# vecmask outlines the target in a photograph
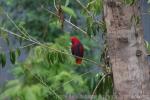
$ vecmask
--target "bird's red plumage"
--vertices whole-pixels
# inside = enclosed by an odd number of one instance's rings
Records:
[[[82,44],[78,38],[74,36],[70,38],[72,43],[71,49],[72,53],[75,57],[76,58],[76,62],[77,64],[81,64],[82,62],[82,58],[84,53],[84,49]]]

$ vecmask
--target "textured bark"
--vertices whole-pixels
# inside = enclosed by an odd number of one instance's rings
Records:
[[[144,45],[143,31],[142,26],[140,21],[139,23],[136,19],[140,18],[140,13],[138,5],[138,1],[132,5],[127,5],[122,2],[124,0],[104,0],[104,16],[106,24],[107,32],[107,40],[109,48],[108,55],[109,53],[110,59],[110,63],[112,64],[112,68],[114,81],[115,92],[115,96],[117,100],[150,100],[150,66],[148,62],[146,51]]]

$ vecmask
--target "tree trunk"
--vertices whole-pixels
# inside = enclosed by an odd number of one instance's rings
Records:
[[[115,96],[117,100],[150,100],[150,66],[148,62],[146,51],[144,45],[143,30],[142,28],[140,14],[138,2],[140,0],[135,0],[135,4],[131,5],[123,3],[124,0],[104,0],[104,16],[106,24],[107,32],[107,38],[108,46],[109,48],[108,53],[110,57],[110,62],[112,66],[113,76],[114,80]]]

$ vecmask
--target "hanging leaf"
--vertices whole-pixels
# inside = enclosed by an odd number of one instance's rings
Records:
[[[91,17],[87,17],[86,23],[87,27],[87,32],[89,36],[91,36],[93,32],[92,31],[92,27],[93,21]]]
[[[146,40],[144,41],[145,43],[146,48],[150,47],[149,46],[148,40],[147,42]]]
[[[135,23],[137,26],[140,22],[140,17],[135,15],[134,15],[131,17],[131,21],[135,22]]]
[[[0,34],[5,41],[6,41],[7,45],[9,45],[9,40],[8,33],[3,31],[1,31]]]
[[[145,47],[148,54],[149,56],[150,52],[150,43],[149,42],[145,40],[144,43],[145,41]]]
[[[36,94],[32,91],[31,87],[28,87],[28,86],[24,89],[25,91],[24,95],[25,99],[26,100],[37,100]]]
[[[9,54],[10,56],[10,60],[12,64],[15,64],[16,59],[16,55],[14,50],[11,49]]]
[[[5,53],[0,53],[0,62],[2,66],[2,68],[5,66],[6,62],[6,57]]]
[[[66,6],[68,6],[70,1],[71,0],[66,0],[65,5]]]
[[[19,48],[17,48],[16,51],[16,56],[19,57],[21,53],[21,52]]]
[[[7,37],[6,36],[5,40],[8,46],[9,46],[10,42],[9,43],[9,38]]]
[[[99,26],[102,32],[105,33],[106,33],[107,29],[106,28],[106,23],[104,21],[100,21]]]
[[[73,9],[69,8],[71,7],[61,6],[62,10],[71,16],[75,18],[77,18],[77,16]]]
[[[103,0],[91,0],[87,5],[87,7],[86,7],[88,11],[92,12],[90,13],[93,14],[97,15],[101,13],[103,9]]]
[[[128,5],[132,6],[136,1],[137,0],[124,0],[124,2],[127,6]]]
[[[49,53],[47,53],[47,58],[46,56],[48,63],[52,64],[51,59],[51,54]]]

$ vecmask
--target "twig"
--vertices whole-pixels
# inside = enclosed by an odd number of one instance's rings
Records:
[[[12,23],[13,25],[14,23],[14,25],[20,33],[24,35],[24,38],[27,38],[31,41],[32,40],[36,41],[26,32],[24,32],[21,30],[11,18],[8,14],[8,13],[5,12],[5,13],[8,18]],[[28,36],[25,34],[26,33],[28,34]],[[20,37],[22,37],[21,35]],[[36,42],[38,42],[37,40]]]
[[[86,31],[85,31],[79,27],[75,25],[69,21],[65,19],[63,20],[72,26],[86,35],[88,35]],[[53,12],[48,9],[47,9],[42,6],[41,6],[44,10],[54,15],[59,18],[59,16]]]
[[[33,43],[19,47],[21,49],[31,46],[36,44],[37,43]]]
[[[57,12],[58,10],[56,5],[56,1],[54,0],[54,6],[56,10]]]
[[[75,1],[78,3],[84,10],[86,10],[87,13],[92,17],[94,16],[91,16],[90,10],[89,12],[86,7],[78,0]]]

